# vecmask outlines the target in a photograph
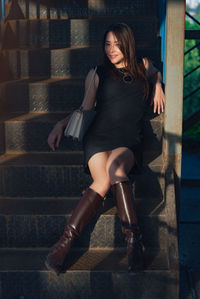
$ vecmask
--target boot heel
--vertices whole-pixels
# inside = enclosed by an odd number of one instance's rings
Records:
[[[47,262],[49,261],[45,261],[45,265],[48,270],[50,270],[50,271],[58,276],[62,273],[61,270],[61,269],[56,268],[54,264],[54,267],[53,265],[49,265],[51,264]]]
[[[128,272],[131,273],[135,274],[144,270],[144,259],[143,250],[143,246],[140,240],[136,239],[134,239],[132,245],[130,242],[128,245]]]

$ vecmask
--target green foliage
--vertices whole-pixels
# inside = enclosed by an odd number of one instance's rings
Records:
[[[199,65],[200,65],[200,45],[199,47],[194,49],[189,53],[185,55],[184,64],[184,74],[186,74],[193,69]],[[184,119],[197,110],[200,106],[200,90],[193,95],[184,101],[183,106],[183,117]],[[194,72],[190,75],[184,79],[184,96],[186,96],[196,89],[198,87],[200,87],[200,68]],[[198,124],[192,128],[186,132],[185,132],[184,136],[189,136],[193,138],[198,137],[196,136],[200,134],[200,124]],[[197,23],[189,21],[190,20],[186,19],[185,24],[185,28],[188,29],[196,29],[200,30],[200,26]],[[185,40],[185,52],[195,45],[200,43],[200,40]],[[200,4],[198,7],[200,13]],[[196,14],[195,17],[197,18]]]
[[[184,137],[194,139],[192,140],[197,140],[197,137],[200,141],[200,122],[198,122],[198,123],[193,126],[193,127],[189,129],[185,132],[184,133]]]
[[[195,18],[198,20],[200,20],[200,3],[199,3],[196,9],[195,14]]]

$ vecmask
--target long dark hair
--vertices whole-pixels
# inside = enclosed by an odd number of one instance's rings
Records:
[[[104,34],[103,42],[104,62],[105,66],[110,69],[113,73],[115,77],[119,75],[116,68],[115,67],[110,61],[107,56],[105,52],[105,44],[106,38],[108,33],[111,32],[115,35],[119,43],[119,47],[124,56],[124,58],[126,66],[126,70],[127,74],[134,78],[136,78],[142,82],[144,89],[144,94],[145,98],[147,98],[149,94],[149,85],[146,74],[145,68],[143,62],[138,60],[136,56],[136,48],[134,35],[132,30],[127,24],[123,23],[118,23],[112,25],[108,28]]]

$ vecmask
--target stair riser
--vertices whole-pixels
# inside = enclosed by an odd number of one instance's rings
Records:
[[[47,141],[48,136],[56,122],[52,123],[47,121],[43,122],[38,121],[36,120],[20,122],[11,121],[7,122],[5,126],[6,146],[6,151],[21,151],[25,152],[34,151],[45,152],[50,150]],[[152,120],[151,123],[146,123],[144,133],[144,149],[147,149],[149,151],[158,151],[161,149],[163,132],[162,131],[162,122]],[[81,144],[74,143],[72,139],[64,137],[62,140],[59,150],[63,151],[77,150],[81,150]]]
[[[4,215],[52,215],[62,215],[63,211],[66,215],[72,213],[79,201],[81,197],[71,198],[72,197],[64,198],[16,198],[15,197],[9,198],[4,197],[0,199],[1,214]],[[154,215],[165,215],[164,205],[163,197],[157,198],[154,197],[150,199],[138,197],[134,195],[134,201],[136,208],[137,214],[141,216]],[[112,194],[111,190],[106,194],[106,199],[102,208],[101,209],[101,214],[112,215],[117,215],[116,205],[116,201]]]
[[[178,273],[166,271],[149,271],[136,275],[130,275],[126,272],[122,273],[112,272],[95,272],[86,271],[82,272],[78,271],[72,272],[68,272],[58,277],[54,274],[42,271],[38,272],[29,272],[23,271],[21,272],[13,272],[7,273],[5,272],[0,274],[1,288],[2,298],[5,299],[15,298],[16,294],[23,294],[24,298],[34,299],[39,298],[44,298],[53,299],[57,298],[62,299],[66,299],[66,293],[68,299],[73,299],[77,298],[84,299],[99,299],[103,298],[108,299],[114,298],[119,299],[127,299],[131,298],[138,299],[148,299],[146,298],[161,299],[178,298]]]
[[[63,232],[65,226],[70,216],[0,216],[1,228],[1,237],[0,248],[21,248],[42,247],[46,248],[51,246],[58,241]],[[99,219],[96,217],[91,221],[80,237],[74,244],[74,248],[105,248],[124,247],[126,246],[123,234],[122,235],[120,221],[118,217],[109,215],[105,216],[102,215]],[[165,221],[165,217],[159,216],[161,217],[143,217],[139,218],[139,222],[141,229],[145,248],[149,247],[154,248],[163,249],[167,248],[167,224]]]
[[[0,123],[0,154],[3,154],[5,151],[5,128],[4,123]]]
[[[37,82],[33,84],[25,82],[19,83],[8,83],[3,86],[5,96],[4,101],[4,111],[6,110],[10,112],[41,112],[39,111],[48,112],[67,111],[76,109],[80,106],[83,99],[84,89],[84,79],[76,80],[71,80],[68,79],[64,80],[60,80],[48,83],[37,83]]]
[[[11,196],[34,197],[50,197],[80,196],[81,192],[91,183],[91,178],[85,174],[82,166],[50,166],[46,165],[42,166],[14,166],[0,166],[0,182],[2,182],[0,192],[0,196],[13,197]],[[161,168],[157,166],[153,166],[151,167],[146,167],[141,175],[136,177],[135,190],[137,197],[145,197],[150,198],[154,197],[160,199],[164,190],[164,179],[161,173]]]
[[[10,37],[4,41],[4,47],[7,48],[36,47],[42,47],[63,48],[73,46],[97,45],[97,44],[101,45],[104,33],[110,25],[110,24],[120,22],[125,22],[133,28],[137,45],[142,45],[145,47],[151,47],[156,45],[156,27],[157,25],[155,20],[151,18],[143,19],[136,19],[124,17],[116,18],[108,18],[95,20],[95,19],[55,20],[36,20],[28,21],[26,20],[10,21],[7,26],[7,33],[12,35],[12,41]]]
[[[144,16],[149,15],[156,14],[157,0],[140,1],[134,0],[130,1],[126,1],[126,5],[122,5],[121,1],[112,0],[108,0],[104,1],[95,0],[69,1],[59,1],[59,6],[57,1],[46,1],[40,0],[35,3],[30,1],[28,3],[24,0],[19,0],[15,2],[17,2],[19,10],[18,17],[17,16],[17,12],[15,12],[15,17],[10,17],[14,19],[17,18],[37,18],[54,18],[58,19],[63,18],[84,18],[92,16],[108,16],[113,15],[117,16],[124,15],[133,16],[142,15]]]
[[[14,79],[32,77],[36,77],[40,76],[45,77],[59,77],[71,75],[74,76],[85,76],[92,67],[101,63],[103,60],[101,47],[95,47],[91,48],[73,48],[54,50],[45,49],[31,50],[5,50],[4,53],[8,62],[8,67]],[[150,49],[140,50],[138,54],[146,56],[150,58],[154,61],[159,65],[159,57],[157,51]]]

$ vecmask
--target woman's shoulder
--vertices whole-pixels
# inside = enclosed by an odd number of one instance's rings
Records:
[[[144,64],[147,59],[148,61],[148,57],[144,55],[140,55],[142,54],[138,55],[137,56],[137,62],[139,63],[143,63]]]
[[[97,67],[96,71],[99,77],[102,77],[104,75],[105,71],[105,67],[102,63],[101,65],[97,65]]]
[[[93,66],[90,70],[89,69],[88,76],[90,76],[96,72],[96,74],[100,77],[104,74],[105,70],[105,69],[104,65],[95,65],[97,66]]]

